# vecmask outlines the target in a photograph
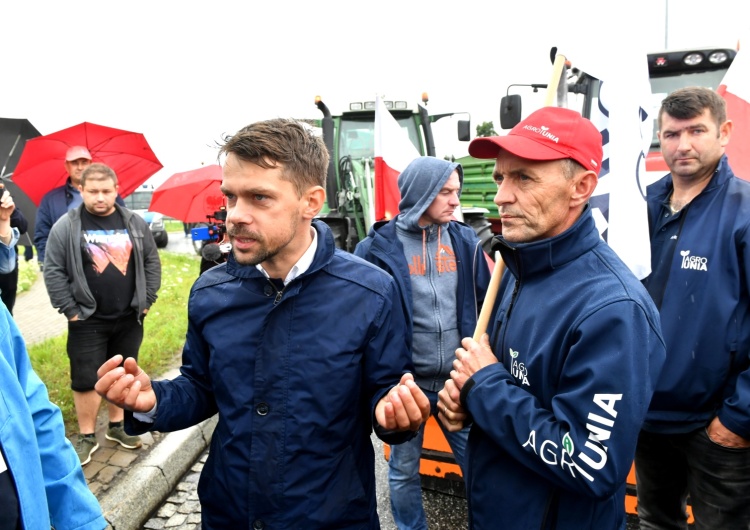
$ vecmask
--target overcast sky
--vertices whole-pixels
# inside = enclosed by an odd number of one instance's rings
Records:
[[[510,83],[547,83],[551,69],[549,49],[573,40],[616,55],[640,45],[647,51],[704,46],[734,47],[750,23],[745,13],[746,0],[631,0],[614,9],[614,2],[571,0],[567,2],[463,0],[453,3],[400,0],[381,0],[373,2],[331,0],[268,2],[218,0],[204,1],[21,1],[0,7],[2,74],[0,85],[0,117],[29,119],[43,135],[86,121],[144,133],[164,167],[152,180],[156,185],[174,173],[216,162],[215,142],[254,121],[276,117],[320,118],[313,99],[320,94],[335,114],[345,109],[350,101],[373,99],[378,92],[388,99],[407,100],[413,108],[426,90],[431,112],[469,111],[473,126],[491,120],[499,130],[498,104]],[[437,154],[466,155],[465,146],[444,145],[438,137]]]

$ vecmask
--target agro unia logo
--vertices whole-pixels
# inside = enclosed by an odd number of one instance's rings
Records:
[[[707,258],[698,256],[690,256],[690,250],[683,251],[679,251],[682,258],[681,269],[689,269],[701,271],[707,271]]]
[[[543,125],[538,127],[531,125],[525,125],[524,129],[538,134],[549,139],[550,140],[556,143],[559,143],[559,138],[549,131],[549,127]]]

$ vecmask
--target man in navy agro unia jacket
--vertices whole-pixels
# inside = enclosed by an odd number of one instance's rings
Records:
[[[660,376],[639,440],[636,455],[638,512],[643,530],[687,528],[686,501],[689,494],[696,527],[729,530],[750,528],[750,287],[750,183],[734,175],[724,151],[732,132],[732,120],[728,120],[724,99],[710,88],[688,87],[673,92],[663,101],[658,115],[660,147],[671,172],[647,188],[649,225],[651,233],[652,274],[643,281],[659,308],[669,363]]]
[[[457,351],[451,378],[439,395],[447,421],[472,421],[467,452],[467,492],[471,529],[537,530],[612,530],[625,528],[625,489],[639,431],[665,357],[657,310],[642,285],[598,234],[588,201],[595,187],[602,158],[601,135],[591,122],[570,109],[548,107],[534,112],[503,137],[477,138],[468,147],[472,157],[496,159],[494,176],[498,189],[495,199],[502,222],[502,235],[496,242],[508,270],[501,284],[495,318],[480,343],[466,337]]]
[[[429,401],[414,382],[406,337],[405,319],[393,279],[382,270],[335,247],[331,229],[315,218],[324,204],[328,155],[323,140],[299,121],[278,119],[253,124],[240,130],[223,145],[224,162],[222,190],[227,199],[227,231],[233,250],[227,261],[203,273],[192,287],[188,308],[188,328],[180,376],[171,381],[151,382],[132,359],[113,359],[101,367],[97,391],[127,409],[128,428],[131,432],[180,430],[218,414],[218,422],[198,488],[204,529],[248,528],[271,529],[379,529],[371,431],[390,444],[410,440],[429,414]]]

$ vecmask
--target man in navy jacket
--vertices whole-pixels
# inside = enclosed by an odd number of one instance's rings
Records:
[[[131,359],[113,359],[102,366],[96,391],[132,412],[125,413],[131,432],[180,430],[218,414],[218,422],[198,487],[204,529],[244,528],[379,529],[374,476],[374,452],[370,438],[372,430],[387,443],[400,443],[411,438],[429,415],[429,401],[414,382],[402,307],[392,278],[382,270],[335,247],[332,231],[323,223],[314,219],[324,205],[328,155],[323,140],[299,121],[275,119],[246,126],[225,143],[222,190],[227,199],[227,231],[233,248],[227,262],[205,271],[194,284],[188,306],[188,328],[180,376],[171,381],[152,382]]]
[[[658,116],[660,146],[671,173],[647,188],[652,257],[652,274],[643,281],[659,308],[668,361],[656,388],[636,452],[636,475],[641,528],[656,529],[687,528],[685,509],[688,494],[697,526],[701,528],[746,529],[750,524],[750,343],[750,183],[734,176],[724,151],[732,133],[723,98],[708,88],[688,87],[671,93],[663,102]]]
[[[601,135],[590,121],[570,109],[547,107],[533,113],[506,136],[474,139],[468,150],[476,158],[496,158],[494,177],[498,190],[495,197],[502,223],[502,235],[496,242],[509,271],[502,280],[495,317],[480,342],[467,337],[457,351],[451,378],[439,394],[446,421],[472,421],[467,454],[467,492],[471,528],[598,530],[625,528],[625,481],[631,467],[637,439],[665,354],[656,308],[643,286],[598,234],[588,201],[596,186],[602,158]]]

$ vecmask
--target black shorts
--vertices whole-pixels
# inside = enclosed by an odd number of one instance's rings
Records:
[[[70,363],[71,375],[71,390],[78,392],[85,392],[93,390],[97,379],[97,371],[105,361],[118,354],[124,357],[138,358],[138,353],[143,337],[143,324],[139,323],[136,313],[118,319],[108,320],[91,317],[85,320],[69,321],[68,326],[67,351]]]

